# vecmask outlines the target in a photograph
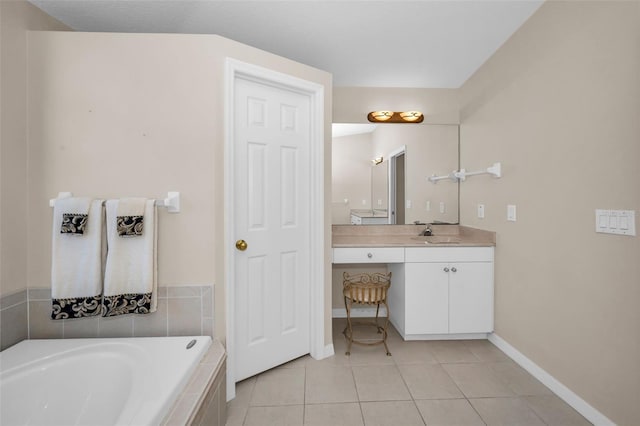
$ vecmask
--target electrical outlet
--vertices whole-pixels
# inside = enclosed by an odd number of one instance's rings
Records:
[[[440,202],[439,207],[440,213],[445,213],[445,202]]]
[[[508,205],[507,208],[507,220],[515,222],[516,220],[516,206],[514,205]]]
[[[431,211],[431,203],[428,199],[426,202],[426,210],[427,212]]]
[[[412,201],[410,200],[406,200],[406,209],[411,209],[412,207]]]
[[[484,218],[485,216],[485,206],[482,204],[478,204],[477,207],[477,217],[480,218]]]

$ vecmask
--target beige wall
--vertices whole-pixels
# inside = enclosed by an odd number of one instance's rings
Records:
[[[411,208],[405,208],[405,223],[410,224],[418,220],[425,223],[432,222],[436,220],[454,223],[458,222],[458,185],[449,181],[440,182],[434,185],[426,180],[431,174],[445,175],[458,168],[458,125],[440,125],[380,124],[373,133],[373,152],[378,156],[382,155],[386,160],[391,153],[405,146],[405,201],[411,201]],[[445,202],[445,212],[440,214],[439,207],[440,202]],[[426,209],[426,201],[430,201],[430,211]]]
[[[332,223],[337,224],[350,224],[350,209],[371,209],[371,205],[372,151],[372,134],[367,132],[362,134],[350,135],[332,139]],[[348,202],[344,203],[345,198]]]
[[[594,233],[596,208],[640,210],[640,2],[546,2],[514,36],[461,88],[461,164],[468,169],[482,168],[500,160],[504,176],[497,181],[489,177],[473,177],[461,185],[461,223],[496,231],[496,333],[617,424],[640,425],[640,307],[640,238]],[[506,204],[517,204],[517,222],[506,222]],[[476,219],[476,203],[485,203],[486,219]]]
[[[224,230],[224,141],[225,57],[231,57],[325,85],[325,116],[329,116],[331,109],[331,76],[326,73],[217,36],[203,35],[173,35],[35,32],[30,35],[29,223],[32,229],[28,242],[30,287],[49,287],[51,213],[47,200],[61,191],[70,191],[79,195],[108,197],[137,196],[158,198],[173,189],[181,192],[181,214],[173,215],[161,211],[159,215],[159,284],[164,286],[199,285],[215,285],[215,336],[225,336],[225,257],[228,250],[223,246]],[[326,242],[330,242],[330,169],[325,172]],[[325,162],[330,168],[330,128],[328,124],[325,129],[326,142]],[[330,282],[329,247],[326,248],[326,281]],[[326,303],[326,322],[330,322],[330,304]],[[330,301],[330,286],[326,285],[325,298]],[[330,341],[331,329],[328,325],[325,338]]]
[[[3,0],[0,4],[0,295],[4,295],[25,289],[27,285],[27,235],[30,229],[26,226],[27,207],[27,31],[40,29],[63,30],[68,28],[25,1]]]

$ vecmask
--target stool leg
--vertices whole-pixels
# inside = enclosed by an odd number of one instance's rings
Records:
[[[387,312],[387,316],[385,320],[385,323],[383,331],[383,343],[386,350],[386,354],[387,356],[391,356],[386,340],[387,340],[387,329],[389,321],[390,311],[389,313],[389,308],[385,300],[384,304]]]
[[[345,305],[347,316],[347,325],[343,333],[348,341],[348,346],[345,355],[349,356],[351,348],[353,341],[353,333],[350,313],[352,301],[349,298],[345,297]],[[348,335],[347,333],[348,330]]]

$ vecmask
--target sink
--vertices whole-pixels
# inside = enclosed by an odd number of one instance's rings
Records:
[[[457,244],[461,243],[461,237],[454,235],[433,235],[431,236],[418,236],[410,238],[416,241],[421,241],[427,244]]]

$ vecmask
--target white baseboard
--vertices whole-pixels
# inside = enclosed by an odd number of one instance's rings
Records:
[[[589,421],[597,426],[616,426],[613,422],[585,401],[543,369],[496,334],[492,332],[487,339],[517,363],[541,382]]]
[[[367,318],[371,318],[375,317],[376,313],[376,308],[352,308],[351,311],[351,318],[361,318],[365,317]],[[332,318],[345,318],[347,317],[345,308],[332,308]],[[385,318],[387,314],[385,307],[381,305],[379,313],[379,317]]]

